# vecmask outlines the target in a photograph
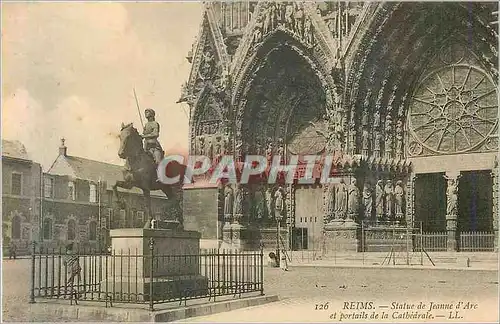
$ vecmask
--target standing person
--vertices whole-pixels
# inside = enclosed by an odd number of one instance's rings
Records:
[[[78,293],[74,289],[74,285],[75,277],[78,277],[78,282],[81,274],[81,268],[79,262],[79,257],[74,253],[73,248],[73,243],[71,243],[66,246],[66,255],[64,259],[64,265],[66,268],[66,272],[68,277],[66,283],[66,293],[68,293],[67,288],[70,287],[69,296],[72,301],[75,296],[75,303],[78,304],[77,299],[78,301]]]
[[[287,258],[286,253],[284,249],[282,249],[281,252],[281,257],[280,268],[284,271],[288,271],[288,269]]]
[[[15,261],[17,254],[16,256],[17,249],[16,244],[14,242],[10,242],[12,243],[9,246],[9,259],[12,259],[12,257]]]

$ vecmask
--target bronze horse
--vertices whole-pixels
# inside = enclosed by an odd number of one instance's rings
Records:
[[[135,187],[140,188],[143,192],[147,209],[147,219],[149,220],[144,227],[149,229],[153,216],[151,210],[151,202],[150,191],[160,190],[167,196],[169,200],[173,200],[173,207],[178,213],[178,220],[182,225],[182,221],[179,195],[181,187],[181,183],[172,185],[163,183],[158,180],[157,167],[152,156],[144,150],[143,146],[142,137],[132,123],[125,125],[122,124],[120,135],[120,147],[118,153],[119,157],[126,160],[126,165],[123,173],[124,177],[124,181],[117,181],[113,188],[114,193],[116,196],[119,204],[123,207],[123,202],[119,196],[117,188],[131,189]],[[170,171],[178,172],[180,179],[183,179],[186,166],[175,162],[170,162],[169,167]],[[172,166],[170,165],[176,163]]]

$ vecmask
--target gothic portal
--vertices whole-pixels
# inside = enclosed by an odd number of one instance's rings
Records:
[[[400,231],[420,234],[411,244],[432,251],[472,251],[497,249],[498,223],[498,45],[497,3],[469,3],[345,2],[215,2],[206,4],[199,34],[187,58],[192,64],[191,74],[183,87],[180,101],[190,105],[190,154],[203,154],[214,160],[227,153],[242,161],[247,154],[279,155],[286,163],[292,155],[329,154],[334,156],[336,183],[323,185],[319,181],[309,184],[268,185],[265,181],[244,185],[193,186],[184,188],[184,226],[202,232],[203,238],[235,248],[248,249],[273,246],[279,240],[290,249],[307,249],[327,251],[383,251],[393,248]]]

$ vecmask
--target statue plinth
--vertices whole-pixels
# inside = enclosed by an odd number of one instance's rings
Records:
[[[358,252],[358,242],[357,235],[359,225],[352,220],[348,219],[344,220],[336,219],[325,225],[324,230],[325,242],[327,254],[338,252]]]
[[[139,299],[145,301],[150,300],[149,293],[152,278],[153,284],[153,296],[155,300],[180,297],[188,290],[193,294],[205,295],[208,290],[208,278],[200,274],[200,232],[169,229],[115,229],[110,231],[112,254],[108,263],[108,278],[101,283],[102,287],[108,287],[111,292],[112,288],[116,294],[125,293],[131,293],[138,294]],[[153,271],[151,277],[151,253],[153,253]],[[150,248],[150,239],[154,241],[152,252]]]
[[[230,224],[226,223],[223,228],[223,241],[220,249],[245,250],[253,250],[258,248],[258,242],[257,235],[258,231],[254,227],[250,226],[243,225],[239,223],[234,223]]]

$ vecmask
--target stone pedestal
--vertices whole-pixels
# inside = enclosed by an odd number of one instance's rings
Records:
[[[251,225],[231,224],[232,238],[232,248],[239,250],[254,250],[259,248],[257,234],[257,229]]]
[[[365,235],[362,239],[362,244],[365,252],[390,252],[391,250],[395,252],[402,251],[412,251],[412,246],[411,229],[399,226],[393,226],[377,225],[364,228],[362,235]]]
[[[223,249],[231,249],[232,245],[232,231],[231,224],[227,222],[226,222],[223,227],[222,230],[222,242],[220,248]]]
[[[223,241],[220,249],[243,250],[254,250],[259,248],[258,239],[258,233],[257,229],[252,226],[247,226],[237,223],[231,224],[226,224],[223,229]]]
[[[325,241],[325,245],[327,253],[334,252],[332,251],[341,252],[358,252],[358,243],[357,234],[359,225],[352,221],[334,221],[325,225],[324,229]]]
[[[447,251],[452,252],[458,251],[457,250],[457,236],[456,232],[457,224],[457,216],[455,215],[446,215],[446,221],[447,239],[446,248],[447,246]]]
[[[150,285],[153,280],[153,298],[156,300],[181,297],[187,295],[205,295],[208,291],[208,279],[200,274],[200,233],[195,231],[189,231],[169,229],[115,229],[110,231],[112,254],[107,261],[107,274],[104,276],[105,280],[101,282],[102,287],[109,292],[114,292],[118,298],[121,294],[126,296],[134,294],[133,298],[146,301],[150,299]],[[153,260],[150,258],[153,252]]]

